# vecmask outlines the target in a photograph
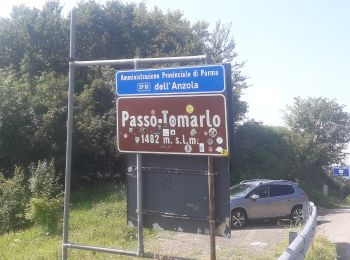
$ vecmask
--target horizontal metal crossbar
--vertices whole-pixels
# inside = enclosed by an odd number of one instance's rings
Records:
[[[83,250],[87,250],[97,252],[109,253],[121,255],[136,256],[140,256],[137,252],[110,248],[86,245],[70,243],[62,244],[64,245],[62,246],[66,248],[71,248]],[[142,257],[145,257],[152,258],[152,254],[146,253],[142,253]]]
[[[208,176],[216,176],[217,174],[217,172],[215,172],[208,174],[208,171],[204,170],[191,170],[187,169],[171,168],[150,167],[142,167],[142,171],[146,173],[162,173],[181,174],[191,175]],[[136,167],[130,167],[130,169],[128,169],[127,175],[129,176],[136,177]]]
[[[207,176],[208,174],[209,173],[205,170],[191,170],[187,169],[171,168],[150,167],[142,167],[142,170],[146,172],[155,172],[166,173],[179,174],[198,175],[202,175]]]
[[[164,212],[152,210],[143,210],[143,213],[146,215],[160,216],[163,217],[177,219],[193,220],[202,221],[208,221],[208,217],[200,217],[187,215],[174,213],[170,212]]]
[[[207,57],[206,55],[200,55],[196,56],[192,56],[174,57],[170,57],[148,58],[138,58],[128,59],[108,60],[104,60],[82,61],[71,61],[71,63],[75,66],[96,66],[117,65],[128,64],[133,65],[134,63],[145,64],[165,63],[168,62],[174,63],[175,62],[195,62],[204,61],[208,58]]]

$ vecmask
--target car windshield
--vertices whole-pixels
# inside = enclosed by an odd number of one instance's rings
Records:
[[[244,184],[238,184],[230,188],[230,196],[243,196],[247,194],[253,187],[252,185]]]

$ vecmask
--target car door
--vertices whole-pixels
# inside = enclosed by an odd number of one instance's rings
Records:
[[[265,218],[269,216],[270,206],[271,202],[269,198],[269,186],[267,185],[262,185],[256,188],[247,195],[245,199],[245,207],[247,211],[248,217],[249,218],[253,219],[258,218]],[[250,197],[253,195],[259,195],[260,198],[254,200]]]
[[[273,184],[271,185],[270,186],[270,192],[269,194],[271,202],[271,212],[275,217],[280,216],[285,216],[289,215],[294,204],[294,199],[293,199],[295,192],[294,188],[291,185],[287,184]]]

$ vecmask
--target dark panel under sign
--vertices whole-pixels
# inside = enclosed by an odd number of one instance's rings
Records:
[[[192,157],[169,155],[142,155],[143,177],[143,195],[144,217],[144,226],[150,228],[179,231],[194,233],[209,234],[208,209],[208,192],[207,157]],[[229,221],[230,217],[229,194],[229,183],[228,162],[228,158],[214,158],[215,172],[218,174],[215,179],[216,195],[216,233],[221,236],[230,237],[230,232]],[[136,155],[128,155],[127,169],[128,201],[128,222],[133,225],[137,225],[136,206]]]

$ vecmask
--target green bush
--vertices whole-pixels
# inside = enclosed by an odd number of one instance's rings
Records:
[[[54,165],[53,159],[49,162],[45,161],[39,161],[36,166],[32,163],[31,170],[30,188],[32,195],[30,202],[30,209],[27,215],[28,218],[41,227],[49,234],[54,234],[60,231],[62,222],[63,205],[62,188],[59,184],[59,174],[57,174]]]
[[[62,188],[59,182],[59,174],[57,174],[54,165],[54,161],[47,162],[46,159],[42,161],[38,161],[37,165],[32,164],[30,169],[31,171],[30,188],[32,195],[32,197],[37,198],[56,198],[62,196]]]
[[[27,206],[30,198],[30,193],[28,189],[27,181],[25,177],[24,169],[20,167],[16,166],[14,172],[13,177],[6,180],[1,173],[0,176],[0,234],[6,232],[13,230],[17,230],[24,227],[29,223],[26,217]]]
[[[52,234],[56,234],[61,232],[62,223],[63,203],[62,198],[50,198],[52,199],[44,198],[32,198],[30,202],[30,210],[28,216],[33,221],[44,229],[47,233]]]

